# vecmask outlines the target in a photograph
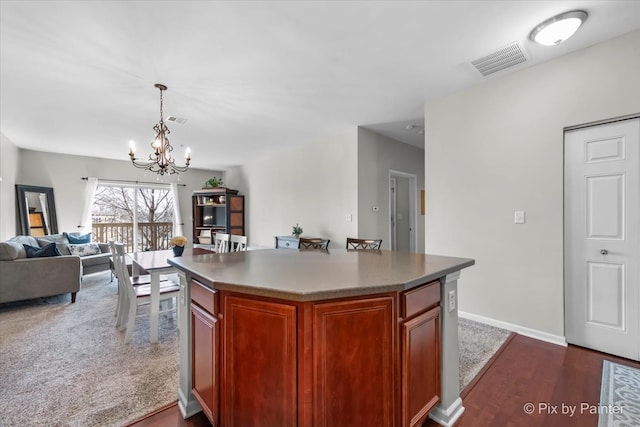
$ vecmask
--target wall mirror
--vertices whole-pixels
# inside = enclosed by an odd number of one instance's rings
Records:
[[[16,185],[16,200],[20,230],[20,234],[24,235],[39,236],[54,234],[58,234],[58,226],[53,191],[54,188],[24,185]]]

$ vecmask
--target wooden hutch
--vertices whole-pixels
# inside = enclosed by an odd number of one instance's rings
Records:
[[[222,233],[240,235],[245,235],[244,218],[244,196],[237,193],[239,191],[223,187],[204,189],[194,191],[192,195],[193,234],[193,243],[201,245],[212,244],[212,236],[216,233]]]

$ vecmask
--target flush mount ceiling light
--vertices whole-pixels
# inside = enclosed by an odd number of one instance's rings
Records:
[[[542,45],[550,46],[557,45],[563,42],[573,35],[588,16],[587,12],[580,10],[575,10],[557,15],[543,22],[534,28],[530,35],[530,39]]]
[[[153,151],[146,162],[139,161],[135,156],[135,148],[132,140],[130,143],[130,148],[129,155],[132,162],[135,167],[155,172],[160,175],[169,174],[176,174],[187,170],[190,163],[190,150],[188,147],[185,154],[186,166],[175,166],[175,160],[170,156],[173,149],[169,142],[168,135],[170,132],[163,120],[163,91],[167,90],[167,86],[159,83],[154,86],[160,90],[160,120],[153,128],[156,134],[155,138],[151,145]]]

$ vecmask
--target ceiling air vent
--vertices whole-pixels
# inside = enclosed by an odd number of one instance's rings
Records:
[[[183,118],[181,118],[173,116],[168,116],[166,119],[167,121],[174,122],[181,124],[183,124],[189,119]]]
[[[471,64],[485,77],[491,74],[522,63],[526,62],[528,58],[526,53],[520,42],[514,42],[500,49],[481,58],[471,61]]]

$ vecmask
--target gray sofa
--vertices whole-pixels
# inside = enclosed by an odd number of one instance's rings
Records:
[[[66,293],[71,293],[71,301],[75,302],[76,294],[79,290],[83,275],[110,270],[110,259],[111,255],[107,244],[98,244],[102,253],[85,256],[71,255],[68,246],[68,242],[63,234],[35,238],[31,236],[16,236],[5,242],[0,243],[0,303],[17,301]],[[23,244],[38,247],[42,247],[54,241],[63,256],[27,258]]]

